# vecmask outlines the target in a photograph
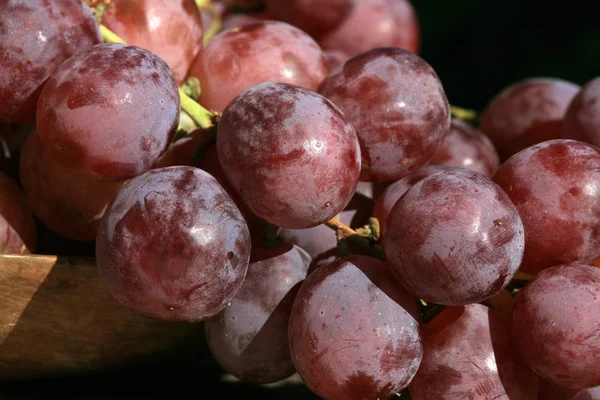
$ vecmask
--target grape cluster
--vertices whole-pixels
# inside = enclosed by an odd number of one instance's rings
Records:
[[[268,384],[298,374],[311,391],[327,400],[388,399],[406,390],[413,399],[600,399],[600,147],[600,77],[581,86],[555,78],[528,78],[501,91],[476,120],[454,118],[442,82],[432,66],[418,55],[421,37],[415,12],[407,0],[279,0],[214,2],[199,8],[194,1],[116,0],[5,0],[0,5],[0,132],[7,137],[18,128],[23,134],[17,176],[0,173],[0,253],[36,253],[36,221],[67,239],[94,242],[99,277],[115,300],[140,315],[171,322],[202,323],[210,353],[226,372],[249,383]]]

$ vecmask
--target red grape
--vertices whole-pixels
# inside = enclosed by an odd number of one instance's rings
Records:
[[[523,255],[524,241],[523,225],[516,208],[505,193],[490,179],[478,173],[463,169],[452,169],[431,175],[414,184],[398,201],[388,216],[384,236],[384,245],[388,261],[392,267],[392,272],[409,291],[427,301],[447,305],[460,305],[483,301],[495,295],[509,283],[519,267]]]
[[[103,41],[95,19],[88,7],[79,0],[46,1],[42,0],[5,0],[0,7],[0,121],[15,123],[34,122],[36,107],[41,89],[48,78],[63,62],[77,52],[86,50]]]
[[[301,29],[314,37],[318,37],[325,33],[329,32],[341,25],[354,9],[357,0],[266,0],[268,10],[274,18],[289,23]]]
[[[381,233],[385,230],[386,221],[389,214],[393,207],[406,191],[422,179],[435,173],[452,169],[452,167],[441,165],[431,165],[422,168],[411,174],[387,186],[377,199],[373,209],[373,216],[379,220]]]
[[[318,94],[306,89],[282,83],[263,83],[245,91],[233,100],[223,113],[218,129],[217,146],[219,160],[229,181],[252,211],[258,216],[273,224],[286,228],[308,228],[325,222],[343,210],[351,199],[356,187],[360,170],[360,148],[355,132],[342,113],[335,105]]]
[[[291,358],[288,340],[286,334],[292,305],[300,283],[305,279],[310,261],[310,257],[304,250],[286,243],[276,249],[263,250],[257,255],[253,247],[252,258],[256,260],[248,266],[248,272],[241,288],[223,311],[204,322],[208,345],[213,356],[225,370],[244,381],[260,384],[275,382],[288,377],[295,372]]]
[[[375,48],[386,47],[398,47],[417,54],[420,46],[420,31],[418,21],[411,3],[407,0],[356,0],[356,5],[339,27],[320,38],[319,42],[324,49],[339,50],[351,56],[355,56]]]
[[[50,158],[43,148],[37,132],[33,131],[30,135],[23,149],[20,159],[20,177],[24,192],[35,214],[47,227],[65,237],[75,240],[95,240],[98,226],[106,208],[116,195],[124,182],[113,182],[96,180],[82,174],[76,169],[66,167]]]
[[[34,219],[25,197],[13,179],[0,172],[0,254],[25,254],[34,252],[36,244],[36,228]]]
[[[349,256],[323,266],[307,277],[295,299],[289,323],[289,336],[292,359],[298,372],[308,387],[325,400],[386,399],[406,387],[417,371],[423,353],[420,335],[420,318],[415,300],[395,280],[386,264],[376,259],[364,256]]]
[[[540,391],[538,400],[600,400],[600,386],[587,389],[571,389],[552,384],[542,379],[540,381]]]
[[[429,164],[436,165],[446,165],[464,168],[478,172],[489,177],[492,176],[499,166],[499,157],[490,139],[477,129],[465,122],[459,120],[453,119],[451,123],[449,132],[445,140]]]
[[[517,208],[524,224],[526,241],[524,257],[520,268],[523,272],[533,274],[552,266],[577,262],[585,264],[592,262],[600,256],[600,193],[599,189],[600,175],[600,149],[584,143],[570,140],[559,139],[542,143],[525,149],[501,165],[493,178],[496,183],[503,188]]]
[[[421,167],[432,159],[447,134],[450,123],[450,114],[448,102],[441,83],[434,70],[421,58],[404,50],[391,48],[384,48],[370,51],[354,58],[335,70],[320,86],[319,92],[341,108],[345,115],[355,128],[361,144],[362,166],[360,179],[364,181],[386,181],[397,180]]]
[[[590,143],[596,146],[600,146],[600,77],[588,82],[573,100],[568,109],[563,122],[561,134],[561,138],[574,139]]]
[[[527,362],[541,377],[555,384],[576,389],[590,388],[600,385],[600,269],[590,266],[573,264],[546,269],[520,291],[513,312],[512,332],[515,341]]]
[[[479,304],[471,304],[466,306],[446,308],[424,327],[423,332],[424,355],[418,371],[409,388],[413,400],[450,399],[462,400],[466,399],[537,400],[539,377],[527,367],[521,356],[512,346],[509,327],[504,323],[499,313]]]
[[[250,238],[248,228],[236,205],[212,176],[197,168],[180,166],[152,170],[129,181],[120,191],[105,213],[98,230],[96,254],[100,277],[112,295],[125,306],[143,315],[164,320],[195,322],[211,317],[223,309],[241,287],[247,270],[250,253]]]
[[[492,141],[499,155],[501,160],[505,160],[514,154],[532,145],[545,141],[559,138],[563,119],[568,106],[573,98],[581,90],[578,85],[558,79],[540,78],[533,78],[521,81],[508,87],[498,94],[489,104],[481,117],[481,129]]]
[[[94,0],[91,5],[98,3],[105,4],[105,10],[102,15],[102,23],[131,45],[143,48],[157,55],[167,63],[172,70],[176,80],[180,83],[184,81],[194,60],[202,48],[203,28],[201,15],[194,0],[109,0]]]
[[[47,82],[40,96],[37,115],[37,126],[43,146],[50,156],[65,166],[79,169],[85,174],[98,179],[121,180],[133,177],[153,167],[160,156],[166,149],[178,125],[179,111],[179,94],[171,70],[162,60],[152,53],[137,47],[118,44],[102,44],[93,47],[90,51],[77,54],[61,65]]]
[[[201,105],[221,113],[233,98],[248,88],[264,82],[283,82],[314,90],[327,75],[328,67],[322,50],[312,38],[297,28],[282,22],[272,21],[265,21],[228,30],[220,33],[203,49],[192,67],[191,74],[199,78],[202,86]]]

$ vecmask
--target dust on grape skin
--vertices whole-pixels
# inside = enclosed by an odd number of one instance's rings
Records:
[[[98,179],[121,180],[133,177],[151,168],[166,149],[178,125],[180,100],[172,73],[164,62],[152,53],[135,47],[116,44],[101,44],[93,47],[90,51],[77,54],[62,65],[47,82],[40,96],[37,119],[40,138],[45,149],[53,158],[67,166],[80,168],[86,174]]]
[[[319,93],[328,98],[342,110],[356,130],[361,146],[362,163],[361,180],[374,181],[387,181],[399,179],[422,166],[432,159],[446,135],[450,125],[450,115],[448,103],[442,86],[435,72],[424,60],[413,54],[399,49],[383,48],[370,51],[352,59],[333,72],[320,84]]]
[[[360,149],[354,130],[337,107],[314,92],[282,83],[265,83],[247,90],[229,105],[222,116],[217,137],[217,150],[224,171],[232,185],[255,214],[279,226],[290,228],[307,228],[324,222],[339,213],[349,202],[355,190],[360,168]]]
[[[365,256],[350,256],[319,268],[307,278],[296,298],[292,310],[289,333],[292,358],[297,370],[311,390],[324,398],[347,399],[364,399],[387,398],[405,387],[416,372],[422,355],[420,335],[420,317],[415,300],[394,279],[385,263]]]
[[[560,135],[560,127],[568,106],[580,89],[578,85],[558,79],[532,78],[511,85],[498,94],[489,104],[481,117],[481,129],[492,140],[502,162],[527,147],[547,140],[558,139]]]
[[[329,71],[323,52],[316,42],[308,35],[297,28],[279,21],[262,21],[222,32],[202,50],[191,69],[191,75],[199,78],[202,86],[201,104],[209,109],[222,112],[235,96],[255,85],[265,82],[280,82],[292,84],[315,91],[319,84],[327,75]]]
[[[25,0],[3,5],[0,21],[0,81],[0,120],[15,123],[28,123],[34,121],[38,98],[44,83],[61,64],[75,53],[86,50],[97,44],[103,42],[94,17],[88,7],[78,0],[51,1]]]
[[[551,266],[576,262],[589,263],[600,257],[600,193],[599,189],[600,175],[600,150],[590,145],[575,141],[558,139],[539,144],[522,151],[503,164],[493,177],[494,181],[504,189],[517,208],[524,224],[527,245],[525,249],[521,270],[527,273],[536,273]]]
[[[286,244],[274,249],[261,249],[262,244],[253,245],[253,258],[258,260],[251,263],[243,285],[224,310],[204,323],[208,345],[214,357],[225,370],[244,381],[260,384],[275,382],[292,375],[295,371],[290,354],[287,334],[290,311],[299,286],[306,276],[310,262],[310,256],[299,247]]]
[[[516,208],[505,193],[487,177],[473,171],[455,168],[428,176],[414,185],[403,195],[390,212],[384,236],[384,247],[394,273],[411,292],[425,300],[440,304],[457,305],[481,301],[494,295],[508,283],[519,267],[523,256],[524,242],[524,228]]]
[[[151,171],[133,179],[119,193],[107,211],[99,229],[97,251],[100,275],[113,295],[123,304],[144,315],[167,320],[192,322],[202,320],[219,312],[240,288],[246,273],[249,257],[249,232],[243,217],[233,202],[214,178],[199,169],[190,167],[171,167]]]
[[[600,365],[599,361],[600,347],[600,269],[590,266],[578,264],[548,268],[539,273],[533,281],[522,290],[517,299],[513,314],[513,337],[527,361],[540,376],[556,384],[572,388],[582,388],[600,386]]]

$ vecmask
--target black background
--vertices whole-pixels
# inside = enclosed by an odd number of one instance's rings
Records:
[[[494,95],[510,84],[528,77],[556,77],[583,84],[600,74],[600,20],[594,6],[595,0],[563,2],[556,4],[545,1],[523,0],[413,0],[421,24],[422,40],[421,56],[431,64],[441,78],[451,104],[481,111]],[[221,381],[222,372],[204,349],[197,358],[175,362],[156,361],[134,368],[106,371],[74,377],[55,377],[25,382],[0,383],[0,398],[13,398],[17,395],[40,398],[55,396],[62,398],[80,398],[95,395],[145,398],[155,395],[168,398],[213,398],[215,391],[220,398],[301,399],[316,399],[304,386],[294,386],[271,389]]]

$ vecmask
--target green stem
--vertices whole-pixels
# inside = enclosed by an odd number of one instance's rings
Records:
[[[478,116],[477,112],[473,110],[466,109],[451,105],[450,104],[450,108],[452,116],[458,119],[469,122],[473,122],[473,121],[477,120]]]
[[[206,129],[210,128],[215,125],[215,122],[217,115],[203,107],[188,96],[185,93],[182,89],[179,89],[181,107],[194,121],[199,127]],[[108,43],[115,43],[126,44],[126,42],[121,38],[105,26],[101,24],[99,24],[100,31],[105,42]]]

